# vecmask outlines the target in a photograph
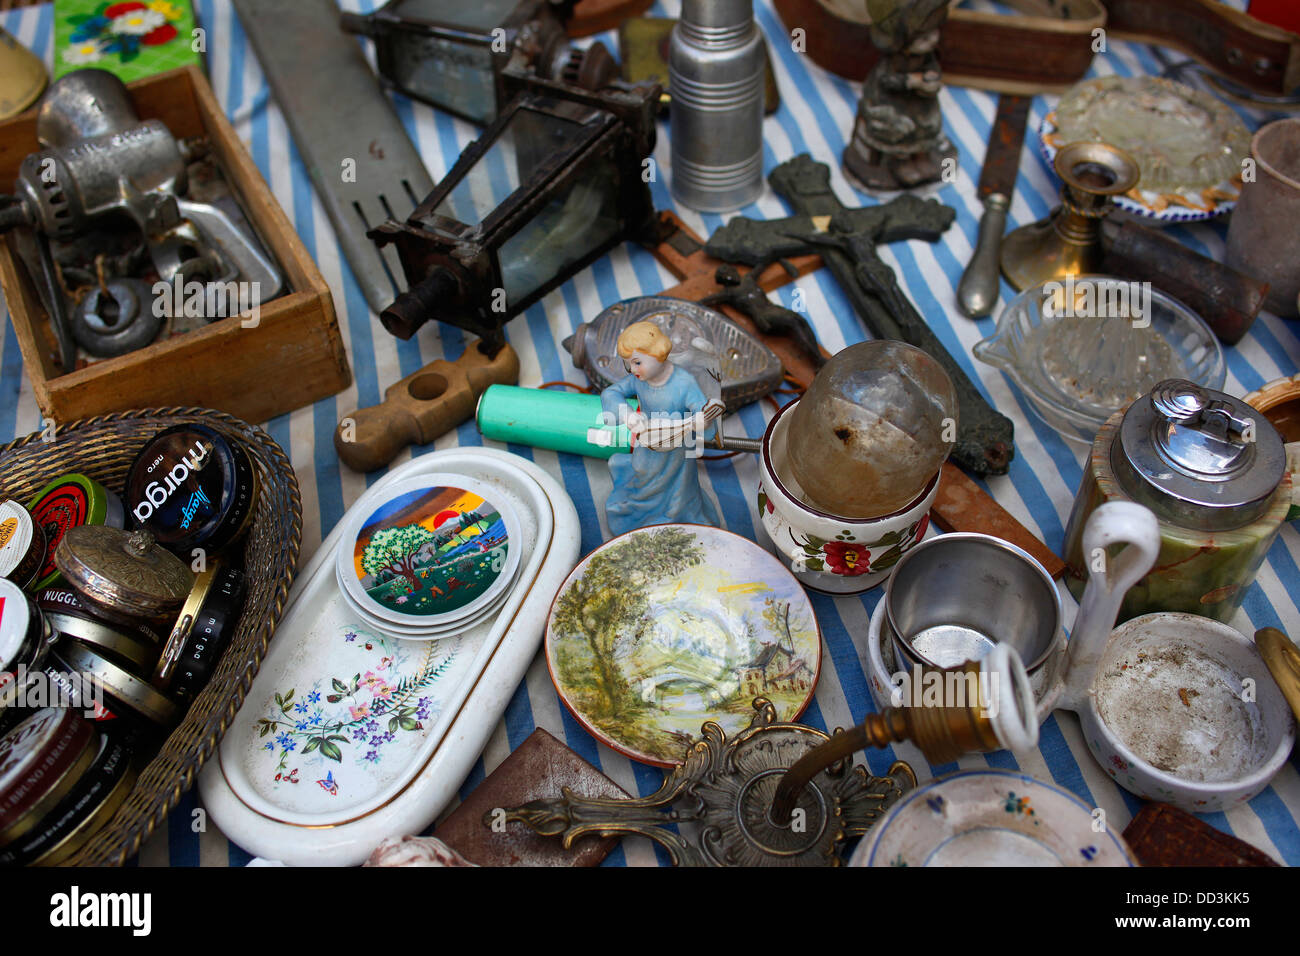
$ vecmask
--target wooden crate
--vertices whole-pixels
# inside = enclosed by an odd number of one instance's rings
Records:
[[[205,76],[192,65],[135,82],[129,88],[141,118],[162,120],[177,138],[207,134],[223,171],[264,243],[280,265],[289,291],[261,306],[258,326],[245,329],[239,316],[220,319],[203,328],[60,375],[53,332],[34,285],[9,241],[0,242],[0,281],[37,403],[46,416],[62,422],[138,407],[193,406],[214,408],[256,424],[333,394],[350,385],[351,375],[329,288],[219,106]],[[23,159],[38,148],[34,110],[0,125],[0,184],[13,184]]]

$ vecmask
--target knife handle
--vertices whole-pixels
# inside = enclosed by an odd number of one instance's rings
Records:
[[[971,259],[958,284],[957,299],[959,310],[970,319],[990,315],[997,301],[999,293],[999,248],[1005,229],[1009,198],[1002,193],[992,193],[984,200],[985,210],[981,218],[976,247]]]

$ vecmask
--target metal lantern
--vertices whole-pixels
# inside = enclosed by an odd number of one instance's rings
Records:
[[[577,0],[393,0],[370,15],[343,13],[339,24],[345,31],[370,37],[375,41],[378,72],[388,87],[479,124],[490,123],[508,103],[502,74],[508,68],[589,89],[598,89],[618,77],[618,65],[603,43],[596,43],[584,51],[570,46],[564,26]]]
[[[432,318],[480,335],[492,354],[504,343],[503,325],[624,239],[652,241],[656,219],[644,162],[655,144],[654,112],[659,93],[658,86],[611,88],[595,94],[534,77],[517,77],[525,92],[514,98],[481,138],[469,145],[443,180],[403,223],[390,220],[367,234],[380,246],[395,245],[409,288],[381,313],[381,322],[393,334],[406,339]]]

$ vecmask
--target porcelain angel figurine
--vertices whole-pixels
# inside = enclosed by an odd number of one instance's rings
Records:
[[[681,316],[672,318],[672,337],[653,321],[638,321],[628,326],[618,338],[617,351],[630,373],[600,393],[607,424],[623,421],[632,435],[632,454],[614,456],[609,460],[614,489],[604,505],[610,531],[616,536],[651,524],[674,523],[720,524],[719,511],[700,485],[697,461],[703,443],[712,437],[714,422],[723,412],[716,353],[697,326]],[[630,399],[637,399],[639,408],[629,412]]]

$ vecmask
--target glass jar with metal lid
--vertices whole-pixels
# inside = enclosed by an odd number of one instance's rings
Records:
[[[1082,530],[1090,514],[1104,501],[1135,501],[1152,509],[1160,523],[1162,547],[1155,566],[1125,597],[1118,621],[1157,611],[1187,611],[1227,622],[1238,608],[1285,519],[1291,503],[1292,487],[1282,438],[1264,416],[1239,399],[1183,380],[1168,380],[1109,419],[1097,434],[1066,532],[1065,558],[1069,567],[1068,584],[1077,598],[1082,592],[1092,556],[1082,554]]]

